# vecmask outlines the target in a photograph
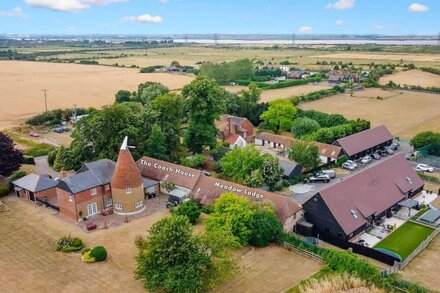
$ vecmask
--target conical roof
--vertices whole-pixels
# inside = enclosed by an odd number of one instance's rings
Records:
[[[112,188],[121,189],[129,188],[133,188],[141,186],[143,182],[142,178],[136,164],[127,146],[127,142],[128,138],[126,137],[121,147],[115,168],[112,178],[111,184]]]

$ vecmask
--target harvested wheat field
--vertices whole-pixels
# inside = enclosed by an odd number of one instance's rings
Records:
[[[312,260],[278,246],[271,246],[269,247],[257,249],[248,247],[241,250],[240,265],[239,271],[233,279],[219,288],[216,292],[259,292],[264,293],[275,292],[273,293],[284,292],[301,281],[310,277],[321,269],[321,264]]]
[[[294,86],[285,88],[268,90],[264,90],[262,93],[261,98],[261,102],[267,102],[280,98],[287,98],[293,96],[301,95],[320,90],[333,88],[329,85],[313,84],[308,84],[306,85]]]
[[[380,78],[380,84],[386,84],[390,81],[394,82],[401,85],[410,85],[426,87],[440,87],[440,75],[435,74],[418,70],[411,70],[405,71],[400,72],[390,75],[386,75]]]
[[[409,138],[420,132],[429,130],[436,131],[440,131],[440,95],[406,91],[386,91],[378,89],[368,89],[354,93],[352,98],[349,94],[342,94],[329,97],[316,101],[308,103],[300,104],[300,108],[305,110],[312,109],[328,113],[338,113],[343,115],[350,119],[363,118],[371,121],[372,126],[386,125],[394,135]],[[382,99],[376,99],[379,95]]]
[[[371,53],[364,52],[360,53],[336,53],[321,55],[316,56],[316,58],[321,59],[358,59],[375,60],[379,60],[398,61],[402,60],[405,62],[411,61],[422,62],[440,62],[440,56],[437,54],[423,54],[411,53],[413,54],[398,53],[394,54],[390,53]]]
[[[293,96],[301,95],[320,90],[333,88],[331,85],[321,84],[305,84],[307,85],[302,85],[270,90],[263,90],[261,96],[261,102],[268,102],[280,98],[287,98]],[[244,89],[246,89],[249,87],[241,86],[224,86],[222,87],[231,92],[238,92]]]
[[[194,79],[190,76],[177,74],[159,73],[141,74],[138,69],[86,65],[12,61],[0,61],[0,90],[2,94],[0,98],[0,129],[17,125],[33,115],[44,111],[45,107],[42,89],[48,89],[48,109],[72,107],[75,103],[78,107],[98,107],[113,103],[115,94],[119,89],[136,90],[139,84],[148,81],[160,82],[172,89],[179,89]]]
[[[440,236],[437,236],[431,244],[419,254],[416,258],[412,260],[408,266],[403,269],[400,273],[403,278],[414,282],[418,282],[427,288],[437,292],[440,290],[440,280],[438,276],[439,271],[440,255]]]

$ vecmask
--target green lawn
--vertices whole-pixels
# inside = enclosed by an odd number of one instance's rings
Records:
[[[420,244],[424,240],[432,233],[434,229],[421,225],[413,223],[408,221],[387,237],[382,241],[377,244],[374,248],[383,248],[398,254],[403,258],[401,259],[406,259]]]

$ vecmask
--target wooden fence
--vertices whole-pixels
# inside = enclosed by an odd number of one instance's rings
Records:
[[[319,262],[324,262],[322,257],[318,255],[308,251],[301,249],[298,248],[287,242],[284,242],[282,246],[291,251],[293,251],[304,256],[312,259]]]
[[[422,250],[426,248],[429,244],[440,232],[440,228],[437,228],[434,232],[416,248],[405,260],[400,263],[399,268],[401,270],[413,260]]]

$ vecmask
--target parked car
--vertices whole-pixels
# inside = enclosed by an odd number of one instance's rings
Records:
[[[30,135],[28,136],[35,137],[40,137],[40,134],[32,131],[28,133]]]
[[[313,175],[308,178],[308,182],[314,183],[319,182],[327,183],[330,182],[330,176],[325,174],[321,174],[317,175]]]
[[[356,169],[355,166],[347,162],[344,162],[341,166],[341,168],[352,171]]]
[[[352,160],[348,160],[345,162],[351,165],[355,167],[353,168],[357,168],[358,166],[358,164]]]
[[[421,172],[427,172],[432,173],[434,170],[434,168],[426,164],[418,164],[416,167],[416,171]]]
[[[390,146],[391,149],[395,151],[396,150],[400,147],[400,144],[396,142],[393,142]]]
[[[382,149],[383,150],[379,150],[377,153],[381,156],[384,157],[388,156],[388,152],[386,150]]]
[[[376,160],[380,160],[381,159],[381,155],[379,153],[375,152],[376,153],[373,153],[372,157]]]
[[[371,156],[367,155],[368,156],[363,157],[361,161],[363,164],[367,164],[372,161],[372,160]]]
[[[332,179],[336,177],[336,172],[333,170],[329,169],[327,170],[323,170],[319,173],[322,174],[324,174],[329,176]]]
[[[387,153],[389,155],[393,155],[394,154],[394,150],[390,147],[385,147],[385,149],[384,149]]]

